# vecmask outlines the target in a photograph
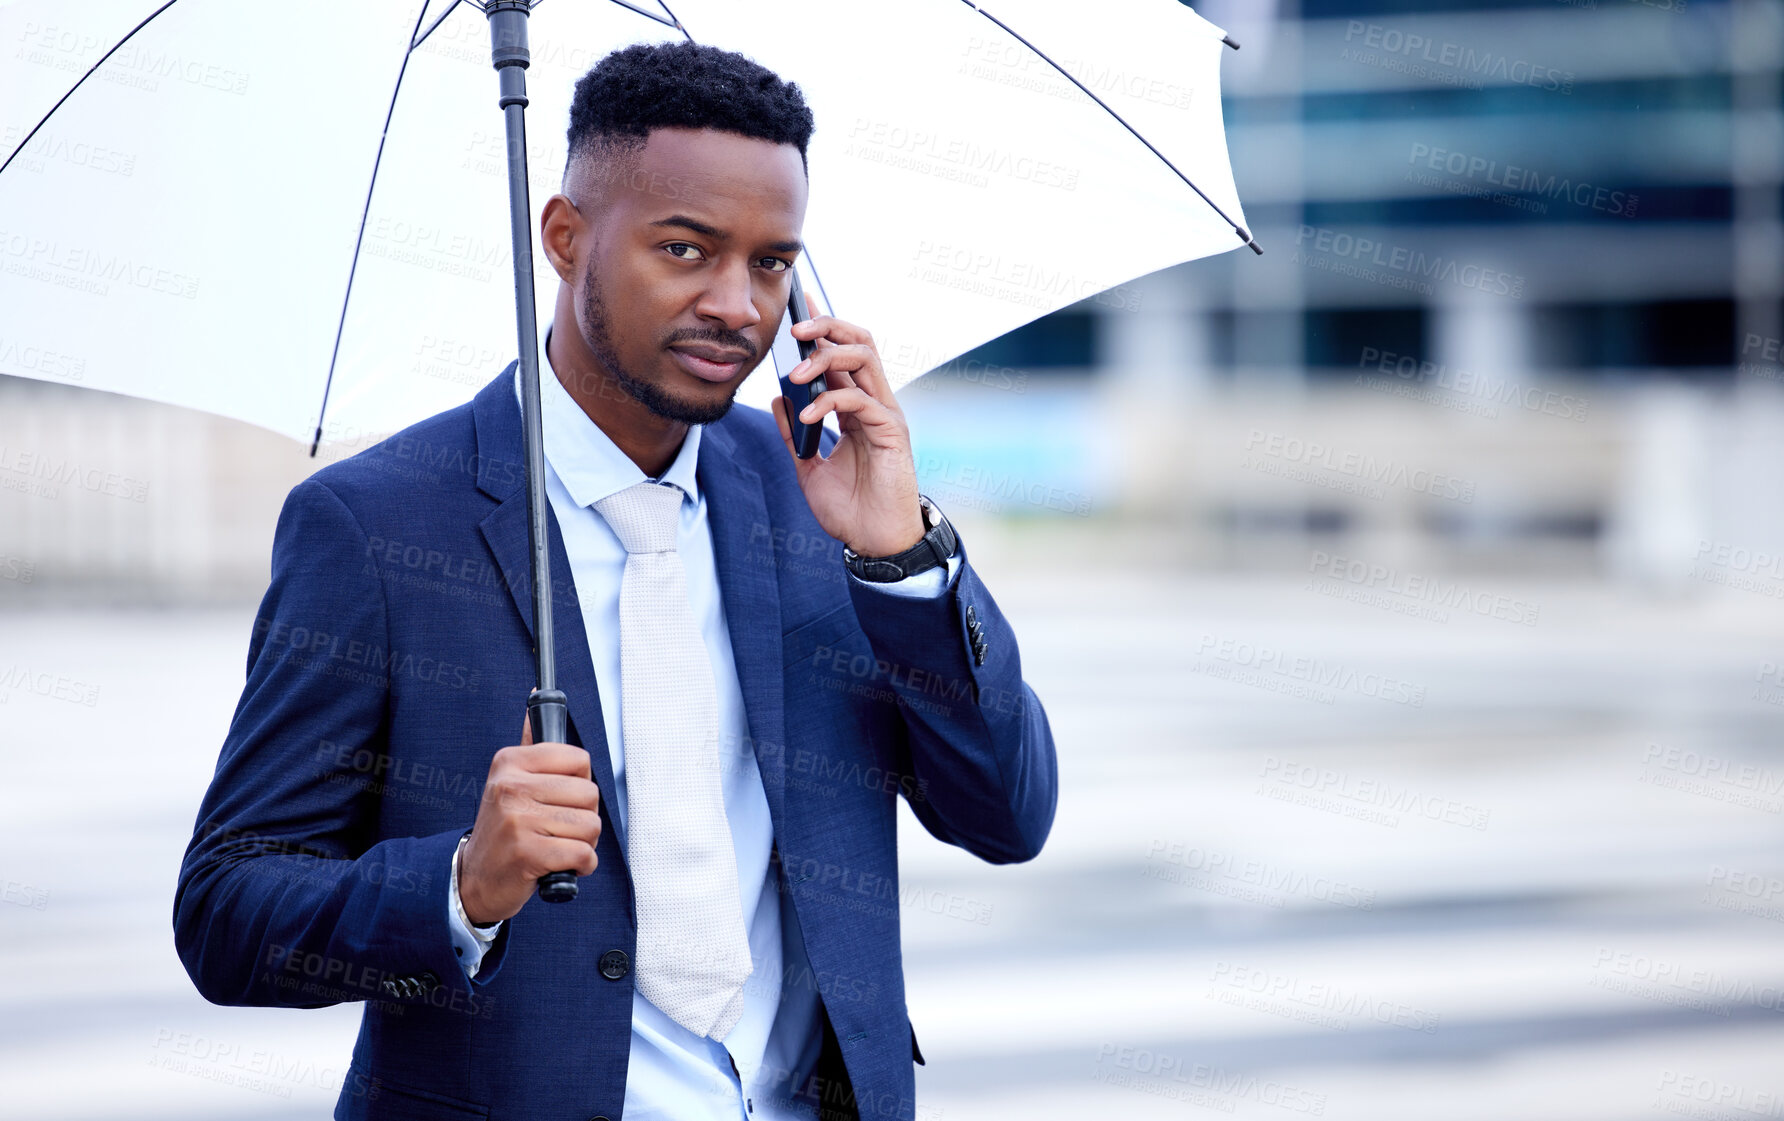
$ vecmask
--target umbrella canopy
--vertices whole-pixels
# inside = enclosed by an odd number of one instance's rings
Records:
[[[484,13],[468,3],[365,4],[359,0],[313,0],[298,8],[213,0],[26,0],[1,6],[0,170],[0,373],[64,381],[228,415],[307,441],[323,418],[323,440],[361,442],[462,402],[515,356],[515,313],[504,141]],[[686,36],[743,53],[800,85],[815,116],[801,276],[821,307],[872,331],[895,387],[1039,316],[1149,272],[1244,244],[1231,223],[1244,224],[1226,151],[1217,78],[1224,33],[1175,0],[1029,1],[993,18],[962,0],[883,3],[676,1],[671,18],[648,0],[550,0],[532,14],[528,154],[533,224],[561,181],[572,84],[613,48]],[[768,361],[740,389],[739,400],[763,406],[780,391]],[[534,269],[541,315],[549,318],[559,280],[548,266]]]

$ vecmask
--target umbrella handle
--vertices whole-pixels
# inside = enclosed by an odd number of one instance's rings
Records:
[[[564,743],[567,732],[567,707],[565,693],[555,690],[536,690],[528,697],[528,714],[531,725],[537,732],[536,742]],[[578,897],[578,887],[576,873],[568,871],[558,871],[545,874],[536,882],[539,898],[551,903],[568,902]]]

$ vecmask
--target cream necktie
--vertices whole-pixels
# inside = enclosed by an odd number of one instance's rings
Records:
[[[733,841],[722,799],[717,696],[710,656],[691,609],[684,564],[676,548],[682,491],[674,485],[647,480],[593,503],[627,550],[620,600],[621,730],[626,778],[626,855],[634,887],[638,925],[635,975],[638,991],[674,1020],[697,1034],[723,1041],[742,1014],[743,984],[754,970],[742,910]]]

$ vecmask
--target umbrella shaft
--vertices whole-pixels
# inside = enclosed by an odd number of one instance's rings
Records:
[[[527,44],[528,6],[525,0],[508,0],[490,5],[488,15],[492,39],[492,59],[500,80],[499,102],[504,115],[513,255],[518,351],[522,388],[524,443],[527,472],[527,497],[537,685],[543,693],[556,690],[547,505],[545,490],[537,334],[524,111],[528,102],[524,80],[530,57]]]

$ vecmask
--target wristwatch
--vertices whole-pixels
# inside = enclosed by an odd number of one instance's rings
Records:
[[[911,548],[895,555],[880,557],[862,557],[845,545],[843,549],[843,559],[848,571],[860,579],[872,582],[895,582],[945,563],[957,548],[957,536],[951,524],[927,496],[919,494],[919,502],[926,531],[922,539]]]

